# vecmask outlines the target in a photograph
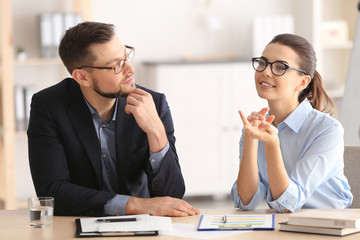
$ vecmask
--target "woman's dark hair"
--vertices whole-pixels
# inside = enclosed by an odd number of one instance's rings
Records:
[[[311,44],[305,39],[297,35],[291,34],[281,34],[274,37],[269,44],[274,43],[278,43],[287,46],[291,48],[297,53],[299,60],[299,68],[305,71],[311,78],[309,85],[299,94],[298,101],[302,102],[306,97],[314,108],[322,112],[326,112],[332,115],[334,111],[334,105],[329,97],[326,93],[323,86],[323,82],[321,76],[316,70],[316,57],[315,52]]]
[[[70,74],[72,74],[73,70],[82,66],[86,65],[90,65],[96,60],[96,56],[92,53],[89,47],[93,44],[98,43],[105,43],[111,40],[111,38],[115,35],[114,30],[114,25],[96,22],[83,22],[73,27],[68,29],[65,33],[60,43],[59,48],[59,55],[63,63],[67,69]]]

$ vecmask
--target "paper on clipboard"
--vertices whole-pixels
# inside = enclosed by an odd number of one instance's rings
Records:
[[[226,230],[274,230],[275,222],[274,220],[275,216],[274,214],[256,214],[246,215],[240,214],[238,215],[226,215],[226,221],[224,221],[224,215],[202,215],[200,219],[198,227],[198,231]]]
[[[101,223],[99,227],[99,232],[123,232],[132,231],[136,232],[145,231],[153,231],[168,230],[172,230],[172,221],[170,217],[150,216],[144,215],[140,217],[139,216],[139,220],[132,222],[124,222],[120,223],[120,224],[116,222],[110,223]]]
[[[104,223],[96,221],[100,218],[84,218],[80,219],[82,230],[82,232],[126,232],[149,231],[172,230],[172,222],[170,217],[163,217],[151,216],[147,214],[142,215],[132,215],[130,216],[135,217],[139,220],[131,222],[106,222]],[[125,216],[121,216],[101,218],[102,219],[125,218],[129,217],[129,215]]]

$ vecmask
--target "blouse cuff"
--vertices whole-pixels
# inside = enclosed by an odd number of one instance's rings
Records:
[[[278,212],[293,212],[298,209],[299,198],[298,194],[299,194],[298,186],[290,179],[289,180],[289,184],[285,191],[283,193],[278,199],[274,200],[272,198],[270,190],[267,193],[267,201],[268,203],[271,207],[272,208]]]
[[[235,182],[232,188],[231,193],[232,198],[234,202],[234,206],[235,208],[239,208],[243,210],[252,210],[256,209],[257,206],[261,204],[264,198],[265,189],[264,185],[260,182],[259,181],[259,186],[256,193],[254,195],[249,204],[245,205],[242,202],[238,193],[237,188],[237,182]]]

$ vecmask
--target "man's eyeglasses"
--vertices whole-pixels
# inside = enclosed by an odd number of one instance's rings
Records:
[[[113,69],[115,74],[118,74],[122,72],[125,66],[125,61],[129,62],[130,63],[134,59],[135,53],[135,48],[130,46],[125,45],[126,49],[125,50],[125,58],[115,65],[116,66],[111,67],[93,66],[89,66],[85,65],[78,68],[79,69],[85,68],[104,69]]]
[[[296,68],[290,66],[280,61],[270,62],[269,63],[266,59],[259,57],[255,57],[257,58],[252,58],[252,64],[254,69],[259,72],[263,72],[270,63],[271,72],[275,75],[277,76],[281,76],[285,74],[287,69],[290,69],[295,70],[301,72],[306,75],[307,75],[306,71]]]

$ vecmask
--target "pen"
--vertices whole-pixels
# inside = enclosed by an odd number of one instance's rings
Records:
[[[95,221],[100,222],[128,222],[137,221],[137,218],[101,218],[103,219],[98,219]]]
[[[227,223],[227,216],[225,215],[222,217],[223,223]]]

